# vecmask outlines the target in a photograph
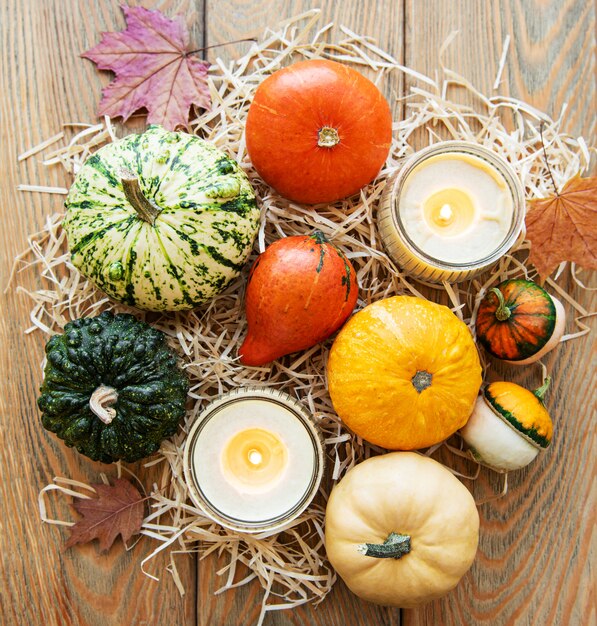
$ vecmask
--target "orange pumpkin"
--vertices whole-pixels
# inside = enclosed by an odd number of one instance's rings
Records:
[[[324,60],[309,60],[296,63],[272,74],[258,87],[248,113],[246,124],[246,137],[247,149],[254,167],[263,179],[285,197],[295,201],[311,204],[335,201],[355,193],[377,175],[388,155],[392,136],[390,107],[377,87],[354,69],[336,62]]]
[[[388,449],[408,450],[426,447],[442,441],[464,425],[471,414],[481,383],[481,368],[476,347],[467,326],[446,307],[416,297],[396,296],[375,302],[354,315],[340,332],[332,347],[328,363],[328,384],[333,406],[344,423],[355,433],[370,442]]]
[[[315,231],[313,235],[288,237],[277,241],[268,247],[256,260],[251,270],[246,290],[245,305],[248,327],[248,334],[239,351],[241,363],[253,366],[262,365],[287,354],[308,348],[325,339],[333,333],[344,323],[355,307],[358,289],[354,269],[344,254],[326,239],[321,231]]]

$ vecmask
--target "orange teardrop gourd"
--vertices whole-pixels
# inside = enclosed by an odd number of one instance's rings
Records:
[[[240,359],[244,365],[255,366],[266,364],[284,355],[306,349],[324,340],[336,331],[348,318],[356,305],[358,288],[354,269],[342,251],[326,240],[322,233],[316,231],[313,235],[287,237],[272,244],[256,259],[249,276],[245,299],[248,334],[239,351]]]
[[[250,107],[246,123],[246,137],[247,149],[253,165],[264,181],[288,199],[308,204],[332,202],[351,195],[373,180],[388,156],[392,137],[392,120],[390,108],[383,95],[375,85],[357,71],[340,63],[324,60],[308,60],[291,65],[276,72],[260,84]]]

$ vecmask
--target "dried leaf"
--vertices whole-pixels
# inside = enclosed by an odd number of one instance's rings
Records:
[[[113,485],[97,484],[92,485],[99,497],[95,498],[76,500],[73,504],[74,508],[83,517],[70,528],[71,534],[65,546],[67,548],[79,543],[85,543],[95,539],[99,539],[101,552],[109,550],[119,533],[125,543],[132,535],[138,533],[141,527],[144,516],[144,498],[130,481],[118,477]]]
[[[137,110],[144,108],[148,110],[147,123],[158,123],[171,131],[180,126],[187,127],[191,104],[209,110],[211,102],[206,77],[210,64],[190,56],[189,35],[182,16],[170,19],[157,10],[122,6],[127,24],[125,31],[103,33],[101,42],[81,55],[97,64],[98,68],[113,71],[117,76],[103,91],[103,97],[98,110],[98,115],[121,116],[126,120]]]
[[[587,269],[597,269],[597,177],[583,178],[578,174],[567,182],[559,193],[545,198],[529,200],[526,219],[527,237],[531,243],[530,258],[542,278],[546,278],[563,261],[572,261]]]

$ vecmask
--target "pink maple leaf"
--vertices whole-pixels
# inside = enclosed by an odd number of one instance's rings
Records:
[[[194,105],[209,110],[211,101],[206,78],[210,64],[190,56],[188,31],[182,17],[178,16],[171,20],[158,11],[137,7],[122,6],[127,25],[124,31],[103,33],[100,43],[81,55],[97,64],[98,68],[113,71],[117,76],[103,91],[97,115],[121,116],[126,120],[137,110],[144,108],[148,111],[147,122],[159,124],[170,130],[183,126],[188,126],[190,107]]]

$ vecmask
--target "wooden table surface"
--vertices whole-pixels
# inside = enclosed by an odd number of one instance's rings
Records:
[[[167,573],[158,584],[143,575],[138,564],[147,551],[142,542],[127,554],[119,545],[101,558],[94,544],[63,551],[64,530],[40,524],[37,509],[37,491],[57,475],[96,481],[100,466],[83,459],[42,430],[35,401],[41,378],[40,365],[45,338],[39,332],[25,337],[30,302],[12,289],[3,299],[0,319],[2,363],[0,459],[2,463],[0,542],[2,563],[0,625],[225,625],[251,626],[258,616],[261,591],[256,583],[216,597],[211,593],[220,584],[215,573],[225,560],[184,557],[177,563],[188,593],[182,598]],[[511,476],[508,497],[480,507],[482,531],[477,561],[454,593],[423,608],[403,612],[360,603],[340,582],[318,609],[309,605],[269,616],[265,624],[315,624],[323,626],[391,625],[426,626],[596,624],[595,579],[590,550],[595,519],[594,404],[594,338],[590,336],[565,344],[544,359],[555,380],[548,404],[556,422],[555,443],[541,460]],[[491,92],[505,36],[512,37],[502,83],[503,92],[521,98],[557,117],[564,102],[568,103],[565,129],[595,145],[595,4],[588,0],[344,0],[336,2],[321,0],[324,18],[371,36],[403,63],[425,73],[438,67],[438,47],[453,29],[461,32],[445,55],[446,64],[469,78],[486,93]],[[110,79],[78,55],[99,41],[99,31],[120,30],[125,25],[118,0],[1,0],[0,7],[1,72],[0,77],[0,168],[2,267],[0,285],[6,285],[13,256],[25,247],[27,235],[40,229],[46,215],[61,210],[62,197],[15,191],[19,181],[63,186],[68,183],[62,171],[44,169],[36,158],[17,164],[17,155],[57,132],[64,121],[93,121],[101,87]],[[173,16],[179,9],[196,14],[192,36],[199,46],[260,35],[264,27],[313,7],[310,2],[262,0],[148,0],[142,4]],[[386,86],[393,102],[409,88],[410,78],[400,75]],[[572,295],[590,309],[590,294],[570,287]],[[225,59],[246,49],[240,44],[217,51]],[[40,286],[34,274],[21,281],[25,288]],[[482,477],[474,489],[496,487]]]

